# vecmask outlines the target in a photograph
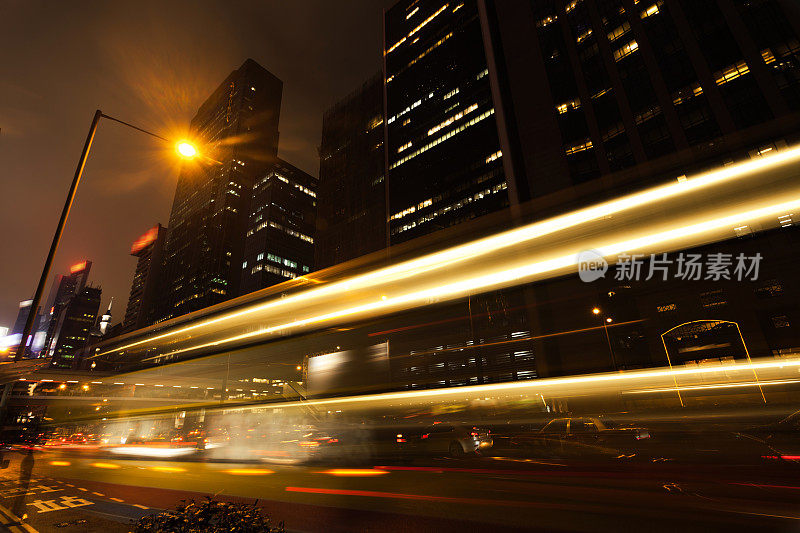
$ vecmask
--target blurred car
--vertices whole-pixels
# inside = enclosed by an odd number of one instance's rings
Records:
[[[770,449],[772,453],[766,453],[765,458],[776,459],[782,459],[794,461],[800,461],[800,411],[797,411],[773,423],[749,428],[739,433],[740,438],[749,439],[762,443]]]
[[[521,432],[511,437],[510,442],[512,447],[531,453],[561,456],[580,455],[598,455],[618,458],[635,456],[643,451],[644,443],[652,439],[649,430],[633,426],[626,426],[603,419],[588,417],[569,417],[550,420],[545,426],[538,430]]]
[[[398,442],[402,437],[410,444],[409,451],[418,454],[457,457],[477,454],[493,446],[493,441],[490,430],[467,425],[444,423],[437,423],[425,428],[417,435],[406,438],[398,432]]]

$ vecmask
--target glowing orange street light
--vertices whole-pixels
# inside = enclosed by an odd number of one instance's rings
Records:
[[[601,312],[599,308],[596,307],[592,309],[592,313],[596,315],[597,315]]]
[[[179,142],[176,146],[176,150],[178,154],[185,158],[190,159],[196,156],[198,152],[194,145],[185,140]]]
[[[129,123],[103,113],[98,109],[95,113],[70,187],[67,196],[40,278],[31,303],[32,312],[29,313],[21,334],[21,339],[16,351],[14,360],[18,361],[24,357],[27,349],[27,343],[33,326],[33,322],[43,294],[45,284],[65,226],[66,220],[72,205],[81,177],[100,119],[103,118],[123,125],[163,141],[171,144],[171,141],[159,135]],[[182,140],[176,146],[178,153],[185,158],[195,157],[198,153],[196,148],[189,141]],[[75,265],[80,269],[86,265]]]

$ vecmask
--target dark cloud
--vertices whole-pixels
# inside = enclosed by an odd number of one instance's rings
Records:
[[[323,111],[380,68],[382,10],[394,2],[386,0],[310,1],[174,1],[56,2],[7,0],[0,3],[0,223],[3,250],[0,271],[0,325],[12,325],[19,301],[32,295],[94,108],[170,137],[181,136],[195,110],[228,73],[250,56],[284,81],[280,156],[317,176],[317,151]],[[91,279],[103,287],[103,304],[115,296],[115,321],[122,319],[135,259],[127,254],[132,241],[157,222],[167,223],[178,170],[169,148],[109,121],[101,124],[55,265],[56,274],[85,257],[94,261]]]

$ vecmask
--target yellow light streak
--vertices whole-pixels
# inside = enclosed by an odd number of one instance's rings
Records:
[[[68,461],[51,461],[49,464],[53,466],[69,466],[72,464]]]
[[[677,389],[681,391],[712,390],[735,388],[754,387],[758,387],[776,385],[799,384],[800,380],[792,379],[793,380],[759,381],[753,381],[740,383],[726,384],[713,384],[686,386],[678,386]],[[647,389],[629,391],[625,391],[626,394],[640,394],[666,392],[675,392],[676,387],[671,387]]]
[[[92,463],[92,467],[93,466],[97,468],[108,469],[117,469],[121,468],[121,466],[116,464],[100,462],[95,462],[97,463]]]
[[[468,294],[472,292],[489,290],[516,283],[531,281],[536,277],[545,274],[565,273],[574,270],[578,263],[577,249],[574,253],[505,270],[462,280],[448,284],[391,298],[383,299],[302,319],[295,320],[210,342],[170,351],[163,355],[174,355],[268,335],[274,333],[327,322],[337,319],[400,307],[404,307]],[[647,250],[658,244],[679,240],[716,229],[730,227],[744,220],[756,219],[772,214],[782,213],[794,209],[800,209],[800,198],[793,201],[707,221],[629,240],[602,246],[595,248],[603,257],[617,256],[625,252]]]
[[[186,469],[181,467],[158,466],[153,466],[148,469],[158,472],[176,473],[181,472],[186,472]]]
[[[224,471],[229,474],[236,475],[264,475],[273,474],[274,471],[267,469],[229,469]]]
[[[366,477],[383,475],[391,473],[387,470],[367,469],[328,469],[330,470],[320,471],[316,473],[345,477]]]
[[[492,384],[472,385],[439,389],[385,393],[339,398],[275,403],[276,408],[295,408],[340,406],[349,404],[410,402],[416,402],[428,400],[439,402],[450,399],[483,398],[497,394],[524,395],[551,394],[554,389],[577,386],[607,386],[615,388],[629,384],[640,387],[643,383],[657,379],[687,378],[711,373],[744,372],[748,374],[748,383],[752,382],[752,372],[780,369],[800,369],[800,359],[787,359],[779,360],[769,359],[750,363],[709,365],[672,369],[666,367],[657,369],[552,378]],[[582,388],[582,393],[588,393],[590,388]],[[665,390],[675,391],[674,387],[665,387]],[[243,407],[238,410],[248,409]]]
[[[695,176],[687,180],[658,187],[562,215],[411,260],[291,295],[259,303],[209,319],[200,319],[195,323],[179,327],[98,353],[96,357],[160,341],[262,312],[282,310],[284,314],[297,305],[401,281],[497,253],[510,247],[530,244],[549,235],[595,221],[611,219],[633,209],[660,203],[668,199],[696,195],[710,187],[724,185],[743,178],[752,177],[756,173],[800,160],[800,146],[761,158],[730,166]],[[266,334],[288,328],[312,324],[365,312],[396,308],[400,304],[409,304],[424,298],[454,297],[453,291],[471,291],[522,279],[527,276],[575,267],[575,257],[560,257],[527,265],[523,270],[496,272],[489,278],[474,278],[461,283],[395,297],[263,329],[196,346],[190,349],[213,346]],[[735,213],[729,216],[704,221],[700,223],[634,239],[624,242],[595,247],[605,256],[628,250],[642,251],[641,248],[721,228],[728,224],[740,226],[744,218],[774,214],[776,210],[797,208],[798,202],[794,200],[754,210]],[[465,286],[480,281],[480,286]]]

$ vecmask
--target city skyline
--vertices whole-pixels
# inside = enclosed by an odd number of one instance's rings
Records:
[[[2,57],[8,75],[0,85],[0,157],[6,164],[3,172],[10,189],[0,202],[0,222],[10,228],[33,210],[37,219],[20,231],[9,232],[5,247],[24,250],[15,266],[6,263],[0,285],[0,325],[13,326],[19,302],[30,298],[93,110],[97,107],[158,133],[172,135],[187,131],[190,117],[226,75],[250,56],[284,80],[280,151],[278,155],[316,177],[319,169],[317,154],[324,112],[380,67],[382,9],[392,4],[388,2],[358,2],[342,7],[320,2],[306,6],[261,6],[229,10],[216,6],[141,4],[136,15],[122,26],[117,7],[99,3],[71,27],[78,36],[67,46],[50,45],[64,36],[61,21],[77,17],[67,6],[49,6],[3,5]],[[166,225],[177,179],[178,166],[171,163],[171,149],[106,123],[100,129],[53,270],[57,272],[89,257],[95,262],[95,278],[103,287],[103,309],[114,295],[116,309],[124,309],[136,263],[128,254],[131,243],[158,220]],[[236,35],[230,46],[215,46],[216,39]],[[15,42],[36,42],[21,56]],[[253,20],[273,21],[268,33]],[[42,146],[47,146],[48,158],[36,156]],[[12,26],[11,20],[26,20],[32,23]],[[199,32],[214,39],[197,39]],[[143,40],[141,47],[126,44]],[[47,62],[49,70],[35,67]]]

